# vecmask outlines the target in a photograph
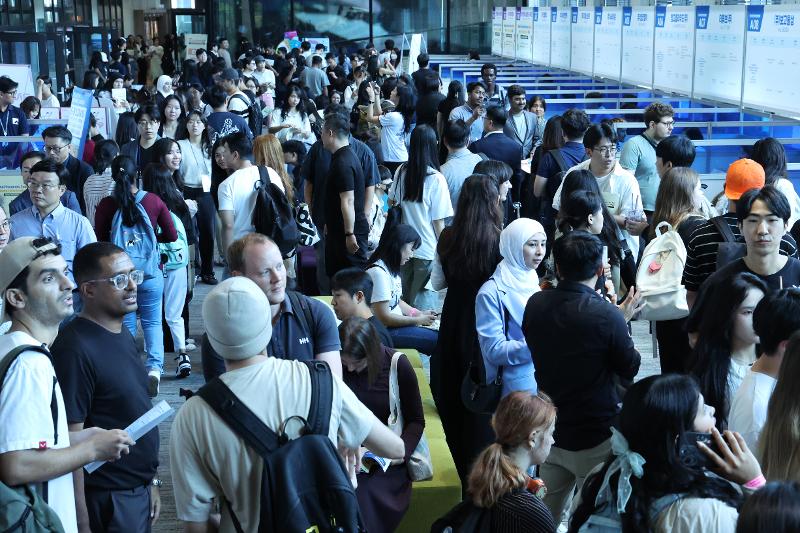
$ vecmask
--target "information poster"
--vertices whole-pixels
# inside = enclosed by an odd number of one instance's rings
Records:
[[[697,6],[695,27],[696,33],[694,81],[694,96],[717,99],[739,104],[741,98],[742,68],[744,60],[745,27],[746,13],[744,5],[715,5],[711,6]]]
[[[407,73],[411,74],[419,69],[418,58],[421,52],[422,48],[423,37],[421,33],[412,34],[409,44],[408,59],[408,66]]]
[[[206,48],[208,39],[207,34],[195,34],[187,33],[183,35],[185,47],[185,59],[191,59],[196,60],[196,51],[202,48]]]
[[[533,62],[537,64],[550,66],[551,34],[551,7],[533,7]]]
[[[690,95],[692,91],[694,60],[694,42],[695,8],[686,6],[656,6],[654,62],[654,77],[653,84],[654,88],[686,95]]]
[[[593,71],[594,49],[594,8],[590,7],[571,7],[571,69],[591,76]]]
[[[570,8],[563,8],[551,7],[551,66],[564,69],[570,69],[571,51],[571,12]]]
[[[71,104],[68,117],[61,118],[68,118],[67,128],[73,136],[73,141],[70,150],[75,157],[83,153],[84,145],[89,126],[89,117],[93,100],[93,91],[76,87],[73,90]]]
[[[800,35],[800,5],[770,5],[768,6],[747,6],[747,34],[743,100],[745,105],[795,116],[800,116]]]
[[[0,199],[2,199],[2,206],[5,211],[7,216],[10,216],[9,211],[10,203],[27,188],[23,183],[23,179],[21,174],[0,175]],[[10,169],[8,172],[12,172]]]
[[[594,75],[619,80],[621,72],[622,24],[623,16],[621,7],[595,7],[595,17],[594,22],[595,26],[594,43]]]
[[[502,56],[502,27],[503,7],[493,7],[492,14],[492,34],[491,51],[492,55],[498,56]]]
[[[654,22],[655,9],[651,6],[644,7],[623,7],[623,29],[622,34],[623,50],[621,70],[621,81],[652,88],[653,77]]]
[[[507,7],[504,9],[503,20],[503,48],[502,57],[515,58],[516,38],[515,39],[516,17],[516,7]]]
[[[22,101],[29,96],[35,96],[35,87],[30,64],[0,64],[0,75],[9,77],[18,83],[17,91],[14,98],[13,105],[18,107]]]
[[[517,16],[516,31],[516,59],[531,62],[533,61],[532,48],[533,24],[533,7],[518,7],[516,12]]]

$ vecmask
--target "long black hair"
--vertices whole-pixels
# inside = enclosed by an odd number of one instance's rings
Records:
[[[115,201],[122,214],[123,224],[128,227],[132,227],[141,219],[141,214],[136,205],[135,195],[130,190],[135,183],[138,172],[135,162],[129,156],[121,155],[114,158],[111,164],[112,177],[114,182],[114,188],[111,196]]]
[[[162,164],[166,165],[165,159],[174,146],[178,148],[178,150],[182,152],[180,146],[176,140],[169,138],[159,138],[154,145],[155,160]],[[182,190],[184,186],[183,177],[179,166],[179,168],[173,172],[173,180],[177,188]]]
[[[307,115],[305,104],[306,96],[302,88],[295,84],[290,84],[287,89],[281,108],[281,119],[285,120],[290,110],[290,106],[288,101],[290,96],[294,93],[298,96],[299,101],[295,109],[300,113],[301,118],[305,118]]]
[[[411,135],[408,162],[403,165],[402,184],[403,200],[417,202],[423,202],[424,183],[432,168],[437,171],[440,169],[438,158],[438,148],[436,134],[433,128],[424,124],[416,127]]]
[[[395,89],[397,93],[398,101],[395,110],[403,116],[404,124],[404,128],[403,133],[408,134],[411,129],[416,109],[416,100],[413,91],[410,87],[403,85],[397,85]]]
[[[413,249],[417,249],[421,244],[421,239],[418,233],[412,226],[405,224],[397,224],[383,231],[377,247],[369,259],[369,263],[372,264],[379,260],[383,260],[391,275],[399,275],[401,264],[401,253],[403,246],[409,243],[413,243]]]
[[[623,245],[621,241],[618,237],[620,233],[619,228],[604,202],[602,202],[603,216],[604,217],[603,228],[599,236],[601,240],[608,248],[610,263],[614,265],[620,265],[623,259],[622,254]],[[562,186],[561,199],[561,204],[563,207],[564,202],[573,192],[581,190],[592,192],[602,199],[603,197],[596,180],[593,174],[587,170],[574,170],[565,176]]]
[[[632,492],[624,511],[620,516],[623,533],[635,533],[654,530],[654,524],[650,524],[649,510],[653,501],[665,495],[683,493],[690,497],[713,498],[737,509],[741,504],[742,495],[730,482],[718,477],[707,476],[701,468],[687,466],[679,461],[678,443],[684,442],[686,432],[694,431],[694,420],[698,412],[700,391],[696,383],[689,375],[667,374],[647,377],[632,385],[625,395],[620,416],[619,430],[627,441],[631,451],[640,454],[645,460],[642,478],[630,477]],[[588,478],[581,491],[581,502],[572,517],[569,526],[569,533],[577,532],[590,516],[600,510],[596,505],[596,498],[608,468],[617,456],[610,455],[599,472]],[[604,505],[615,505],[619,473],[614,473],[609,480],[613,501]]]
[[[182,218],[188,214],[188,207],[185,202],[173,179],[173,173],[167,166],[161,163],[151,163],[146,166],[142,176],[144,189],[160,197],[169,210]]]
[[[117,144],[114,140],[104,139],[96,143],[94,150],[94,155],[95,159],[93,167],[96,173],[103,173],[111,165],[113,161],[119,154],[119,148]]]
[[[734,316],[750,290],[755,289],[767,294],[767,285],[757,276],[747,272],[737,274],[727,280],[706,288],[708,298],[703,308],[708,311],[702,316],[699,327],[697,341],[694,348],[692,372],[696,377],[707,404],[711,405],[716,409],[717,427],[721,431],[727,427],[727,416],[732,400],[728,393],[728,377],[730,372],[731,350],[735,324]]]

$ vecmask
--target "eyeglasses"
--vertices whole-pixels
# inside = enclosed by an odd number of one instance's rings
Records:
[[[26,187],[31,191],[41,190],[44,192],[49,192],[54,190],[60,186],[59,184],[45,183],[40,183],[36,181],[32,180],[28,180],[26,183]]]
[[[128,273],[123,273],[109,278],[84,281],[88,283],[107,282],[112,284],[117,290],[123,290],[128,286],[129,281],[133,281],[134,284],[138,286],[144,281],[144,272],[140,270],[135,270]]]
[[[8,95],[15,96],[17,94],[17,90],[16,89],[11,91],[5,92],[3,93]]]
[[[612,146],[605,146],[595,147],[593,150],[598,152],[605,156],[608,156],[616,153],[617,149],[616,146],[610,145]]]
[[[673,119],[672,121],[660,122],[658,123],[665,126],[668,128],[673,128],[675,124],[675,122]]]
[[[55,154],[60,152],[65,148],[69,146],[69,144],[64,144],[66,145],[58,146],[44,146],[44,151],[47,153]]]

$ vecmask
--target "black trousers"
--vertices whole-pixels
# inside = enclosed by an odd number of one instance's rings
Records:
[[[184,190],[184,198],[197,201],[198,209],[195,219],[199,244],[199,256],[200,260],[199,271],[201,276],[209,275],[213,274],[214,239],[215,231],[216,209],[210,193],[206,193],[200,188],[192,188],[186,187]]]
[[[656,335],[659,353],[659,360],[662,374],[671,373],[679,373],[684,374],[688,372],[688,365],[692,351],[689,345],[687,332],[685,330],[686,318],[674,320],[662,321],[656,322]]]
[[[85,496],[91,531],[95,533],[147,533],[151,532],[150,517],[150,486],[141,486],[133,489],[121,490],[110,490],[85,488]]]

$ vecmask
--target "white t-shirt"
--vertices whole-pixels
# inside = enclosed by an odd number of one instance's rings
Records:
[[[373,283],[372,302],[387,302],[392,313],[402,316],[402,311],[399,305],[402,295],[402,285],[400,275],[392,275],[383,260],[377,260],[367,271]]]
[[[266,69],[262,72],[257,70],[252,73],[252,75],[257,81],[259,85],[271,84],[273,88],[267,88],[266,93],[273,97],[275,94],[274,88],[276,83],[275,75],[270,69]]]
[[[238,91],[227,98],[227,110],[241,116],[244,114],[245,121],[247,118],[245,113],[248,109],[250,99],[246,94],[240,91]]]
[[[788,223],[788,227],[791,229],[799,218],[800,220],[800,199],[793,185],[788,179],[781,178],[775,181],[775,186],[788,200],[791,210],[791,214]]]
[[[389,191],[389,198],[401,205],[402,213],[402,222],[411,226],[420,234],[421,244],[414,254],[416,258],[427,260],[433,260],[435,253],[437,238],[431,221],[443,219],[454,215],[446,179],[440,172],[430,169],[423,186],[423,194],[421,203],[403,200],[404,184],[398,185],[405,180],[405,170],[401,168]]]
[[[54,385],[58,410],[58,442],[54,444],[54,430],[50,405],[53,391],[55,371],[49,359],[44,355],[37,352],[24,352],[12,363],[3,383],[0,397],[0,453],[24,450],[53,448],[57,449],[69,447],[69,434],[63,397],[59,384]],[[72,473],[70,472],[48,482],[48,503],[58,515],[67,533],[77,533],[77,524]],[[0,356],[4,356],[17,346],[42,344],[24,332],[13,332],[0,336]]]
[[[223,494],[233,507],[243,531],[256,531],[260,509],[259,500],[263,460],[235,434],[203,400],[193,397],[181,407],[173,422],[170,441],[170,454],[173,464],[179,464],[181,468],[173,469],[173,483],[177,516],[181,520],[205,522],[212,510],[214,497],[220,502],[219,494]],[[308,368],[303,362],[285,360],[269,357],[262,363],[226,372],[220,379],[269,427],[275,431],[290,417],[297,415],[307,417],[310,408],[311,390]],[[338,377],[334,376],[329,437],[333,444],[355,449],[364,441],[377,420],[372,413]],[[234,531],[227,504],[222,506],[221,532]],[[287,428],[291,435],[296,431],[297,425],[290,424]]]
[[[282,117],[282,110],[276,107],[270,115],[270,127],[276,127],[284,124],[288,124],[295,128],[301,129],[301,133],[293,133],[291,128],[281,129],[275,134],[282,143],[288,140],[298,140],[308,144],[315,142],[315,137],[311,128],[310,121],[308,115],[302,116],[299,111],[291,111],[287,113],[286,118]]]
[[[731,402],[742,383],[745,377],[751,368],[752,363],[748,364],[740,363],[732,359],[730,360],[729,371],[727,381],[727,389],[729,402]]]
[[[50,97],[45,99],[43,98],[41,101],[41,107],[55,108],[60,107],[60,103],[58,99],[52,92]]]
[[[761,431],[766,423],[769,401],[778,380],[762,373],[756,372],[751,369],[747,373],[732,399],[729,419],[729,429],[740,433],[753,453],[757,453],[757,446]]]
[[[255,231],[252,221],[256,200],[255,184],[259,181],[260,177],[257,165],[252,166],[237,170],[221,183],[218,190],[219,211],[233,211],[234,217],[233,238],[238,239],[251,232]],[[268,167],[268,172],[271,182],[277,185],[281,190],[285,191],[279,175],[272,169]]]
[[[607,176],[596,178],[601,193],[607,208],[612,215],[625,215],[634,208],[643,213],[642,200],[638,182],[635,177],[630,171],[626,170],[617,162],[613,171]],[[621,233],[634,257],[638,257],[639,245],[639,237],[631,234],[621,227]],[[552,205],[553,209],[559,211],[563,184],[563,180],[555,194]],[[587,160],[574,166],[568,170],[567,175],[574,170],[588,170],[591,160]]]
[[[379,117],[381,128],[381,137],[380,141],[385,161],[392,162],[404,162],[408,161],[408,151],[405,143],[404,122],[403,115],[395,110]]]

